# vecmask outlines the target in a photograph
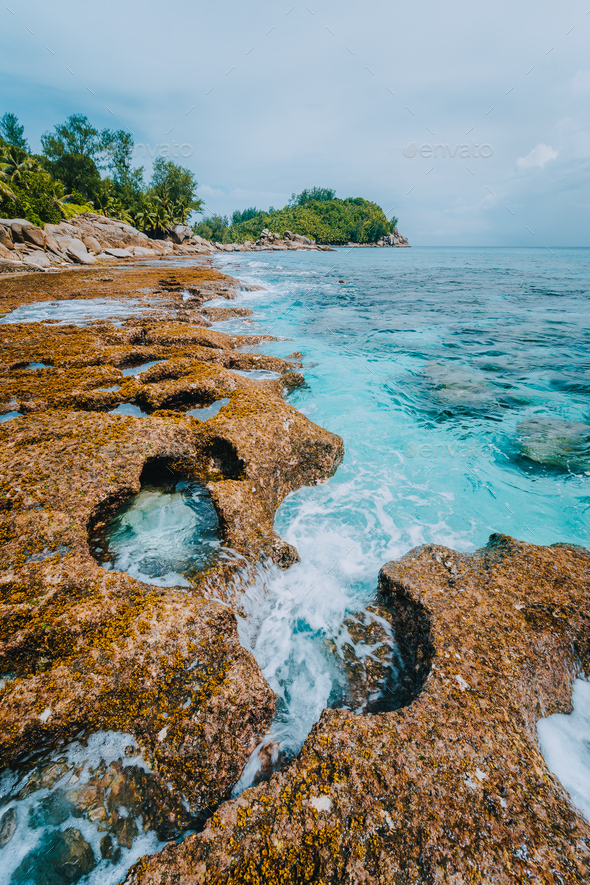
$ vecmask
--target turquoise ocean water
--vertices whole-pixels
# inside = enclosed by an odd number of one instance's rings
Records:
[[[590,530],[590,249],[404,249],[339,249],[329,253],[232,253],[217,260],[220,268],[264,290],[241,294],[239,304],[254,311],[253,317],[218,324],[226,332],[269,332],[283,339],[257,349],[282,356],[301,350],[306,384],[288,399],[311,420],[342,436],[346,451],[343,464],[328,482],[290,494],[277,513],[276,530],[298,548],[302,561],[287,571],[261,569],[256,584],[246,591],[245,617],[240,623],[242,642],[252,650],[280,701],[269,738],[289,754],[297,751],[312,725],[337,692],[340,677],[327,643],[338,643],[347,613],[361,611],[374,597],[379,567],[420,544],[432,542],[468,552],[485,544],[491,532],[502,532],[531,543],[550,544],[559,541],[589,545]],[[252,771],[246,771],[238,790],[251,782]]]
[[[329,253],[232,253],[215,258],[220,268],[261,290],[240,293],[235,304],[252,309],[253,317],[217,324],[223,332],[274,334],[278,339],[257,349],[284,357],[301,350],[305,383],[288,400],[311,420],[342,436],[346,450],[343,464],[329,481],[290,494],[276,513],[276,531],[299,550],[301,561],[286,571],[264,565],[244,579],[238,600],[240,640],[253,654],[279,699],[275,718],[261,745],[277,764],[294,755],[326,706],[341,703],[346,680],[342,663],[345,648],[352,648],[361,667],[380,651],[352,631],[374,599],[380,566],[419,544],[433,542],[467,552],[483,545],[491,532],[503,532],[539,545],[563,541],[590,546],[590,249],[424,249],[339,249]],[[0,778],[1,826],[17,828],[2,852],[0,883],[52,882],[63,834],[85,839],[94,856],[83,885],[115,885],[138,856],[162,849],[165,840],[138,823],[133,844],[103,858],[100,827],[73,809],[77,789],[111,766],[144,766],[132,736],[109,733],[91,736],[87,746],[72,744],[48,757],[56,765],[63,754],[76,768],[36,792],[20,794],[22,775],[6,770]],[[180,561],[193,550],[194,499],[166,496],[148,488],[131,503],[133,545],[123,536],[124,560],[113,565],[145,576],[144,558],[167,544]],[[590,814],[590,693],[587,681],[577,680],[574,693],[575,715],[550,717],[539,722],[539,740],[546,759],[583,813]],[[57,318],[85,322],[109,307],[87,301],[71,317],[67,301],[50,306]],[[233,792],[238,793],[253,782],[261,759],[256,751]],[[5,320],[38,320],[47,314],[47,304]]]

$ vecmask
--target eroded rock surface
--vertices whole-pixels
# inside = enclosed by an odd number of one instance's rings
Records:
[[[127,878],[128,885],[175,883],[355,883],[408,885],[412,883],[573,885],[590,879],[590,824],[580,816],[546,766],[536,741],[536,720],[553,712],[569,712],[572,682],[580,666],[589,666],[590,606],[590,552],[570,546],[538,547],[495,534],[484,549],[468,555],[429,544],[384,567],[379,580],[382,599],[397,620],[397,643],[404,662],[409,705],[389,713],[355,716],[344,710],[326,710],[291,767],[220,807],[203,832],[138,863]]]
[[[0,674],[12,674],[0,684],[0,766],[15,765],[30,753],[38,755],[99,731],[118,730],[133,736],[157,773],[186,799],[191,816],[202,822],[230,791],[271,721],[276,700],[253,658],[239,643],[235,618],[225,602],[215,600],[226,591],[237,569],[267,557],[286,565],[298,555],[273,532],[274,511],[285,495],[304,484],[324,480],[335,470],[342,456],[342,440],[308,421],[285,401],[283,392],[303,382],[289,361],[236,350],[265,340],[265,336],[227,336],[203,327],[197,308],[219,294],[233,299],[238,283],[210,269],[192,267],[165,271],[145,268],[82,270],[30,280],[20,276],[0,285],[0,303],[5,312],[36,301],[133,297],[162,304],[161,318],[137,316],[119,325],[101,322],[82,327],[48,323],[7,323],[0,328],[3,364],[0,368],[0,411],[18,411],[24,416],[0,424]],[[139,489],[146,466],[206,484],[219,516],[223,543],[233,551],[233,559],[220,560],[185,589],[155,587],[100,567],[89,550],[89,532]],[[264,367],[282,374],[278,380],[256,382],[231,371]],[[217,415],[199,422],[185,412],[223,399],[228,401]],[[140,405],[146,417],[136,418],[110,413],[118,405]],[[7,818],[1,825],[2,839],[9,839],[13,823]],[[48,845],[60,858],[73,847]],[[123,371],[149,363],[149,369],[130,376]]]

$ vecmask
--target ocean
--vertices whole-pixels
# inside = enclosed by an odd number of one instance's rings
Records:
[[[590,249],[411,248],[339,249],[332,252],[229,253],[216,259],[219,268],[263,290],[241,294],[239,305],[255,312],[250,320],[236,319],[217,325],[223,332],[270,332],[280,339],[254,350],[284,357],[300,350],[306,384],[289,396],[290,403],[312,420],[343,437],[346,452],[342,466],[328,482],[290,494],[278,510],[275,526],[281,537],[297,547],[302,560],[285,572],[261,567],[255,584],[247,588],[239,630],[243,644],[252,651],[280,702],[270,734],[266,737],[288,757],[297,752],[322,710],[341,696],[342,671],[332,651],[351,639],[343,623],[374,600],[380,566],[421,544],[435,543],[466,552],[483,546],[493,531],[539,545],[560,542],[588,545],[590,538]],[[236,793],[253,781],[254,762],[236,788]]]

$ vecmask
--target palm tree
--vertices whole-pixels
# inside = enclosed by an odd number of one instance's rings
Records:
[[[180,198],[174,205],[172,209],[172,219],[174,223],[186,224],[189,216],[192,211],[188,204],[188,201],[184,198]]]
[[[16,200],[16,195],[11,189],[5,182],[4,177],[4,173],[0,171],[0,199],[9,199],[13,201]]]
[[[12,183],[20,181],[23,173],[29,171],[33,171],[38,168],[38,163],[21,148],[15,145],[6,145],[0,152],[0,168],[2,172],[2,177]]]
[[[156,216],[154,207],[152,203],[145,201],[136,212],[134,218],[134,223],[137,228],[145,232],[145,231],[154,229],[156,222]]]
[[[153,229],[157,232],[163,232],[167,230],[172,222],[170,210],[167,201],[163,200],[158,197],[153,197],[153,208],[154,220]]]

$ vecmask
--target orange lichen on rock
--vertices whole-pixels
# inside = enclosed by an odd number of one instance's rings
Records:
[[[381,569],[380,598],[394,616],[410,704],[390,713],[355,716],[344,710],[325,710],[292,766],[220,807],[203,832],[138,863],[129,873],[126,885],[161,885],[172,882],[274,885],[305,882],[361,882],[373,885],[420,883],[468,883],[507,885],[515,883],[583,883],[590,879],[590,824],[573,808],[560,784],[548,770],[537,744],[535,722],[545,714],[570,711],[571,686],[580,665],[587,670],[590,664],[590,552],[570,546],[538,547],[495,534],[485,548],[470,555],[431,545],[417,549]]]
[[[185,289],[197,305],[221,293],[232,298],[237,283],[209,268],[151,268],[103,269],[0,281],[0,301],[6,311],[33,301],[93,296],[153,298],[162,308],[162,317],[137,316],[119,326],[101,321],[84,327],[51,323],[3,324],[1,330],[0,403],[4,412],[17,408],[25,415],[0,425],[0,672],[13,674],[0,691],[0,765],[16,764],[27,755],[106,728],[132,734],[157,772],[187,798],[192,814],[203,821],[229,792],[272,719],[276,699],[251,655],[240,646],[234,614],[210,594],[226,590],[238,567],[269,557],[286,565],[297,553],[273,533],[274,512],[285,495],[303,484],[328,478],[342,458],[342,440],[308,421],[284,400],[283,391],[303,383],[290,362],[266,355],[239,352],[236,348],[259,344],[266,336],[227,336],[199,325],[199,313],[186,307]],[[240,555],[220,560],[199,574],[188,589],[147,586],[125,573],[103,570],[90,553],[89,533],[140,488],[145,465],[168,466],[180,477],[207,483],[219,518],[222,542]],[[256,382],[233,372],[231,368],[267,368],[282,375],[278,380]],[[226,398],[230,401],[216,416],[200,422],[185,412]],[[109,414],[109,410],[122,402],[141,406],[146,417]],[[142,374],[125,377],[121,369],[158,360]],[[35,362],[47,363],[47,368],[28,369]]]

